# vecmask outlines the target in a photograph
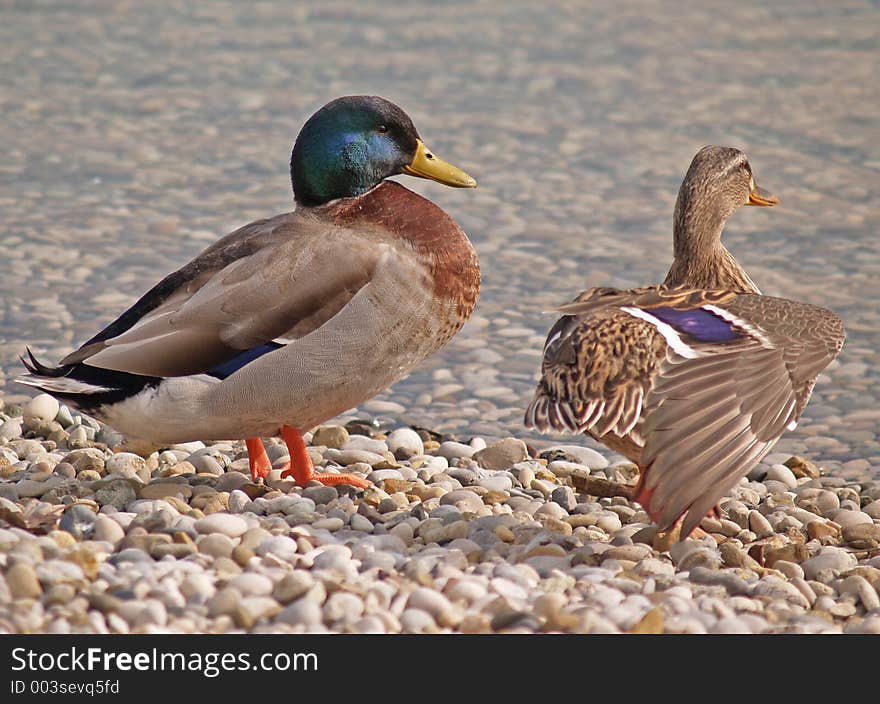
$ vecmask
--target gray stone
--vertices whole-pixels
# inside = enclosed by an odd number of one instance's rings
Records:
[[[0,439],[9,440],[20,437],[22,433],[22,422],[21,418],[15,418],[4,421],[0,426]]]
[[[384,455],[389,449],[385,441],[371,438],[361,435],[353,435],[340,449],[344,451],[364,451],[380,455]]]
[[[81,539],[91,533],[96,520],[96,514],[90,507],[79,504],[75,504],[66,509],[59,522],[59,529],[66,531],[76,538]]]
[[[591,470],[604,469],[609,465],[608,460],[596,451],[588,448],[577,445],[557,445],[542,451],[540,456],[551,461],[562,460],[575,463],[589,467]]]
[[[216,458],[206,454],[195,457],[191,455],[188,461],[192,464],[195,469],[196,473],[219,476],[224,474],[224,468]]]
[[[528,458],[528,451],[525,443],[521,440],[513,438],[506,438],[474,453],[472,457],[482,468],[493,470],[500,470],[507,469],[515,464]]]
[[[466,489],[459,489],[447,493],[441,497],[440,501],[441,505],[454,505],[463,512],[477,513],[484,505],[482,499],[475,493]]]
[[[447,441],[442,443],[436,451],[436,454],[448,460],[463,458],[470,458],[478,451],[469,445],[452,441]]]
[[[355,513],[350,518],[349,525],[354,530],[363,532],[372,533],[374,528],[373,523],[365,516]]]
[[[401,627],[405,633],[430,633],[435,632],[437,628],[434,620],[430,614],[424,610],[412,608],[408,608],[402,614],[400,618]]]
[[[843,571],[853,568],[857,562],[856,558],[851,554],[842,549],[831,546],[824,546],[817,555],[805,561],[801,564],[806,578],[810,581],[816,579],[820,573],[826,570]]]
[[[230,493],[229,502],[229,511],[236,514],[243,513],[251,502],[251,500],[247,494],[239,489],[235,489]]]
[[[338,498],[338,490],[333,486],[326,486],[322,485],[318,486],[307,487],[303,492],[303,496],[313,501],[315,505],[328,504]]]
[[[563,508],[566,512],[570,512],[577,504],[576,496],[572,487],[568,486],[560,486],[552,491],[550,497],[551,500]]]
[[[513,480],[511,476],[503,471],[489,476],[485,476],[477,481],[478,485],[491,491],[499,492],[508,491],[513,487]]]
[[[274,619],[275,622],[288,624],[295,626],[304,626],[306,627],[319,625],[322,621],[322,610],[320,605],[307,596],[296,600],[277,613]]]
[[[92,487],[95,491],[93,498],[101,506],[112,506],[119,510],[123,510],[126,506],[137,498],[137,490],[141,485],[134,480],[123,478],[113,478],[95,482]]]
[[[731,571],[723,570],[715,570],[700,566],[695,566],[689,570],[689,577],[690,581],[699,584],[717,585],[725,588],[730,595],[745,595],[750,594],[751,589],[748,583],[741,577]]]
[[[765,480],[772,480],[780,482],[785,485],[788,489],[795,489],[798,485],[797,479],[792,471],[786,466],[782,464],[775,464],[770,467],[766,474]]]

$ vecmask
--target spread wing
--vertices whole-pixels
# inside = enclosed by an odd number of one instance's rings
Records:
[[[368,284],[379,262],[388,252],[390,246],[366,235],[318,221],[311,217],[294,212],[250,224],[218,241],[184,267],[165,278],[108,327],[62,361],[63,365],[83,362],[94,367],[152,376],[180,376],[205,372],[249,350],[274,342],[283,344],[309,334],[337,314],[361,288]]]
[[[672,346],[659,370],[647,402],[642,463],[644,470],[641,502],[662,527],[667,527],[687,511],[681,534],[687,536],[709,510],[770,450],[786,429],[794,429],[808,401],[817,375],[837,356],[844,342],[843,322],[830,311],[802,303],[758,295],[740,295],[722,306],[709,306],[708,312],[728,322],[733,335],[727,340],[705,342],[682,336],[688,347],[677,350]],[[697,354],[688,357],[688,349]]]
[[[815,306],[763,296],[679,288],[659,287],[627,291],[592,289],[561,309],[568,314],[551,330],[545,350],[541,381],[526,417],[526,424],[588,432],[638,462],[643,471],[638,500],[663,528],[687,512],[681,535],[687,535],[713,505],[771,448],[785,430],[793,428],[806,405],[817,376],[839,352],[844,338],[842,322],[833,313]]]

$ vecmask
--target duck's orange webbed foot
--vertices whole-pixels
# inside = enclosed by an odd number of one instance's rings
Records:
[[[265,479],[272,467],[261,439],[257,437],[255,438],[247,438],[245,441],[247,449],[250,469],[253,482],[259,478]]]
[[[281,433],[290,453],[290,463],[281,473],[282,478],[291,476],[298,486],[305,486],[309,480],[315,480],[326,485],[348,484],[360,488],[367,488],[372,485],[363,478],[353,474],[319,474],[315,473],[313,464],[308,452],[301,433],[297,429],[287,426],[283,426]]]

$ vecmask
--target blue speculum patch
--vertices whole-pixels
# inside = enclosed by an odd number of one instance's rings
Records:
[[[667,324],[680,333],[686,334],[702,342],[722,342],[734,339],[740,335],[732,324],[710,311],[700,308],[685,310],[680,310],[668,307],[660,307],[647,310],[645,311]]]
[[[269,342],[244,351],[232,358],[210,369],[207,374],[215,377],[219,379],[224,379],[251,362],[263,355],[278,349],[283,346],[281,343]]]

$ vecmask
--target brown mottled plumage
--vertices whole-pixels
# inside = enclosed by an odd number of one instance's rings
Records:
[[[676,260],[664,285],[623,291],[607,288],[589,289],[561,309],[565,314],[551,329],[545,346],[541,379],[526,415],[526,426],[586,433],[635,462],[642,470],[636,498],[665,530],[687,512],[680,535],[687,536],[711,508],[772,447],[786,429],[793,429],[808,402],[816,377],[837,355],[845,339],[842,321],[828,310],[802,303],[762,295],[719,240],[724,221],[739,203],[772,204],[777,200],[756,188],[744,154],[735,150],[708,146],[696,156],[680,192],[675,216]]]

